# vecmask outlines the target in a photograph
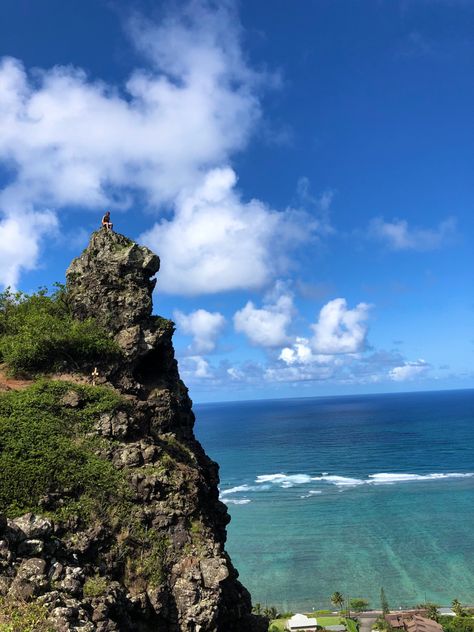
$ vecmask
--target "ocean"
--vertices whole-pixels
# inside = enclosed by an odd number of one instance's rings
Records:
[[[429,601],[448,605],[454,597],[468,603],[474,603],[474,390],[255,401],[196,405],[196,433],[208,454],[220,464],[221,498],[228,506],[232,519],[228,529],[227,548],[245,586],[251,591],[254,602],[275,606],[283,610],[313,610],[330,606],[329,596],[336,590],[348,597],[367,597],[373,607],[379,607],[380,590],[383,585],[391,608]]]

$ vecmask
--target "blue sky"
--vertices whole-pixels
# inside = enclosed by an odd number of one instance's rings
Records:
[[[110,207],[117,230],[150,246],[163,258],[155,298],[155,311],[176,321],[175,343],[181,371],[195,401],[473,387],[473,329],[473,113],[474,5],[460,0],[298,1],[249,2],[156,2],[3,0],[0,11],[0,283],[28,291],[63,279],[68,262],[83,248],[105,209]]]

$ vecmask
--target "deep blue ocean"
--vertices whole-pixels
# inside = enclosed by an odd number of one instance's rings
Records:
[[[221,496],[231,515],[227,547],[242,580],[252,593],[253,601],[295,610],[328,607],[329,597],[336,589],[348,597],[365,597],[378,607],[380,589],[383,585],[392,608],[428,600],[447,605],[455,598],[474,604],[474,390],[458,391],[276,400],[196,405],[196,433],[208,454],[220,464]]]

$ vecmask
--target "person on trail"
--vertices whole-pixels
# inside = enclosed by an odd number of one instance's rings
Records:
[[[102,220],[102,226],[107,230],[112,230],[113,228],[113,224],[110,220],[110,211],[107,211],[103,217]]]

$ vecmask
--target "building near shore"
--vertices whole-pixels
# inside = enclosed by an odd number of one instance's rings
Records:
[[[303,614],[295,614],[288,620],[285,627],[290,632],[316,632],[317,623],[317,619],[309,617]]]
[[[423,609],[415,609],[411,610],[406,610],[398,612],[394,612],[386,614],[384,618],[388,622],[391,627],[396,630],[400,630],[405,629],[405,622],[410,619],[417,615],[422,617],[426,615],[427,611]]]
[[[442,626],[438,623],[416,612],[401,612],[403,613],[389,614],[385,615],[385,619],[393,629],[408,632],[443,632]]]

